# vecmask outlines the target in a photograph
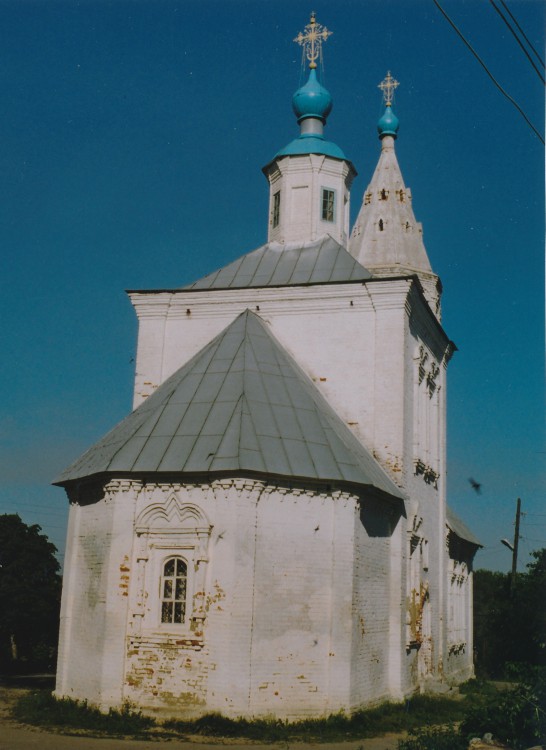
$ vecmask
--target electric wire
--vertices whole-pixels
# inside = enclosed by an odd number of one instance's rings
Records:
[[[32,504],[28,504],[19,501],[0,505],[0,514],[11,513],[16,513],[20,511],[38,511],[46,513],[48,516],[56,516],[65,518],[68,512],[68,508],[65,513],[65,511],[57,509],[52,509],[43,504],[43,506]]]
[[[495,0],[489,0],[490,3],[501,18],[514,37],[520,47],[526,56],[539,77],[543,84],[546,84],[546,80],[545,79],[527,51],[511,25],[505,16],[495,3]]]
[[[513,21],[521,34],[534,54],[541,64],[543,68],[546,68],[544,61],[528,38],[516,19],[504,1],[505,0],[500,0],[503,7],[510,16]]]
[[[530,526],[534,527],[538,526],[544,528],[544,524],[540,524],[528,523],[526,519],[522,519],[522,523],[520,531],[520,540],[526,544],[528,548],[528,553],[530,554],[531,543],[535,544],[539,543],[543,545],[546,544],[546,540],[542,539],[532,536],[528,536],[527,532],[527,528]],[[531,534],[542,533],[537,530],[531,529]]]
[[[435,5],[475,57],[483,68],[492,81],[499,90],[514,106],[522,116],[529,126],[533,131],[543,145],[545,144],[544,138],[531,122],[523,110],[511,96],[505,90],[498,82],[489,70],[484,62],[449,16],[441,6],[438,0],[433,0]]]

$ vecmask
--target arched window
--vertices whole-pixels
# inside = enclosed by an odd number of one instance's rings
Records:
[[[164,501],[152,503],[143,509],[135,521],[135,525],[138,541],[135,546],[133,566],[136,572],[132,579],[134,583],[129,595],[129,603],[132,608],[135,636],[142,638],[170,638],[192,630],[194,635],[202,630],[199,626],[206,618],[206,575],[208,563],[208,549],[212,526],[203,511],[194,504],[182,502],[173,491]]]
[[[186,606],[187,578],[187,564],[180,558],[174,557],[169,559],[164,563],[161,584],[161,623],[181,623],[185,622]]]

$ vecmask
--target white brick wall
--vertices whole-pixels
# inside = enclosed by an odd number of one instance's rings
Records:
[[[362,511],[358,510],[358,497],[320,487],[270,485],[243,479],[219,481],[208,487],[138,485],[113,481],[102,499],[86,505],[72,505],[72,514],[80,517],[72,560],[76,562],[65,589],[64,609],[71,609],[72,627],[63,619],[63,640],[70,643],[70,655],[61,661],[57,694],[85,699],[106,709],[128,700],[156,714],[195,716],[214,709],[230,716],[275,714],[288,719],[322,715],[375,700],[369,679],[371,674],[387,696],[389,690],[381,667],[388,661],[389,606],[388,601],[390,516],[380,504],[367,497],[360,500]],[[132,533],[135,518],[142,518],[145,509],[176,502],[179,507],[198,506],[211,524],[206,553],[205,620],[197,629],[152,627],[146,613],[159,605],[158,589],[148,582],[141,597],[142,584],[156,549],[188,544],[188,533],[178,530],[176,519],[156,533]],[[70,594],[72,580],[78,580],[77,595]]]
[[[135,406],[247,308],[257,312],[346,422],[407,495],[405,514],[365,492],[359,497],[323,487],[276,485],[243,478],[219,480],[209,485],[158,485],[116,480],[98,497],[82,494],[71,507],[63,604],[57,692],[107,707],[127,700],[162,715],[194,716],[216,710],[229,716],[274,714],[289,719],[354,709],[388,698],[399,698],[442,678],[457,680],[471,674],[471,653],[450,653],[444,622],[448,615],[445,531],[445,356],[447,342],[410,279],[326,286],[189,293],[131,294],[140,321],[135,392]],[[192,615],[182,627],[167,628],[158,621],[160,559],[171,547],[190,562],[191,614],[203,607],[204,619]],[[409,549],[411,525],[416,517],[429,554],[416,574],[428,594],[422,609],[422,631],[427,636],[420,649],[408,648]],[[421,346],[439,369],[433,400],[417,382]],[[200,533],[185,524],[183,509],[191,506],[200,519]],[[147,508],[173,517],[146,528]],[[418,459],[438,474],[435,481],[415,468]]]
[[[275,159],[265,170],[270,186],[270,204],[268,240],[283,243],[312,241],[324,235],[328,234],[345,246],[349,236],[350,187],[355,175],[354,169],[349,162],[318,154],[307,154],[295,156],[287,156]],[[334,213],[334,221],[324,221],[322,217],[322,189],[333,190],[335,194]],[[280,191],[279,223],[273,227],[274,195]]]

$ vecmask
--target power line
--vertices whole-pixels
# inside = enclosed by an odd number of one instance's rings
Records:
[[[534,126],[520,106],[517,103],[505,90],[498,82],[489,70],[484,62],[472,46],[466,39],[462,33],[441,6],[437,0],[433,0],[434,3],[464,43],[476,58],[487,74],[499,90],[515,107],[517,109],[543,145],[545,144],[544,138]]]
[[[528,523],[526,520],[525,524],[525,528],[527,528],[529,526],[534,526],[540,528],[538,529],[543,529],[546,524],[545,525],[544,521],[541,523]]]
[[[67,513],[63,513],[57,510],[51,510],[45,507],[28,505],[19,505],[19,504],[0,509],[0,515],[7,515],[15,513],[47,513],[48,517],[66,518]]]
[[[523,30],[510,10],[507,6],[504,0],[500,0],[501,4],[512,19],[525,40],[541,64],[544,69],[546,67],[544,61],[528,38]]]
[[[5,514],[13,512],[36,511],[42,513],[47,513],[48,516],[52,515],[53,516],[65,517],[69,511],[65,512],[61,510],[48,508],[47,506],[42,506],[31,504],[22,503],[18,501],[17,502],[6,504],[0,508],[0,514]]]
[[[491,5],[492,5],[514,37],[520,47],[526,56],[539,77],[544,85],[546,82],[544,78],[519,38],[511,25],[500,9],[496,5],[494,0],[489,0]]]

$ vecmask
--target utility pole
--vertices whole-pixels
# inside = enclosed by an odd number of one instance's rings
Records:
[[[512,595],[515,589],[515,586],[517,570],[518,545],[519,541],[520,518],[521,512],[521,499],[517,498],[514,541],[513,546],[512,563],[511,584],[510,588]]]

